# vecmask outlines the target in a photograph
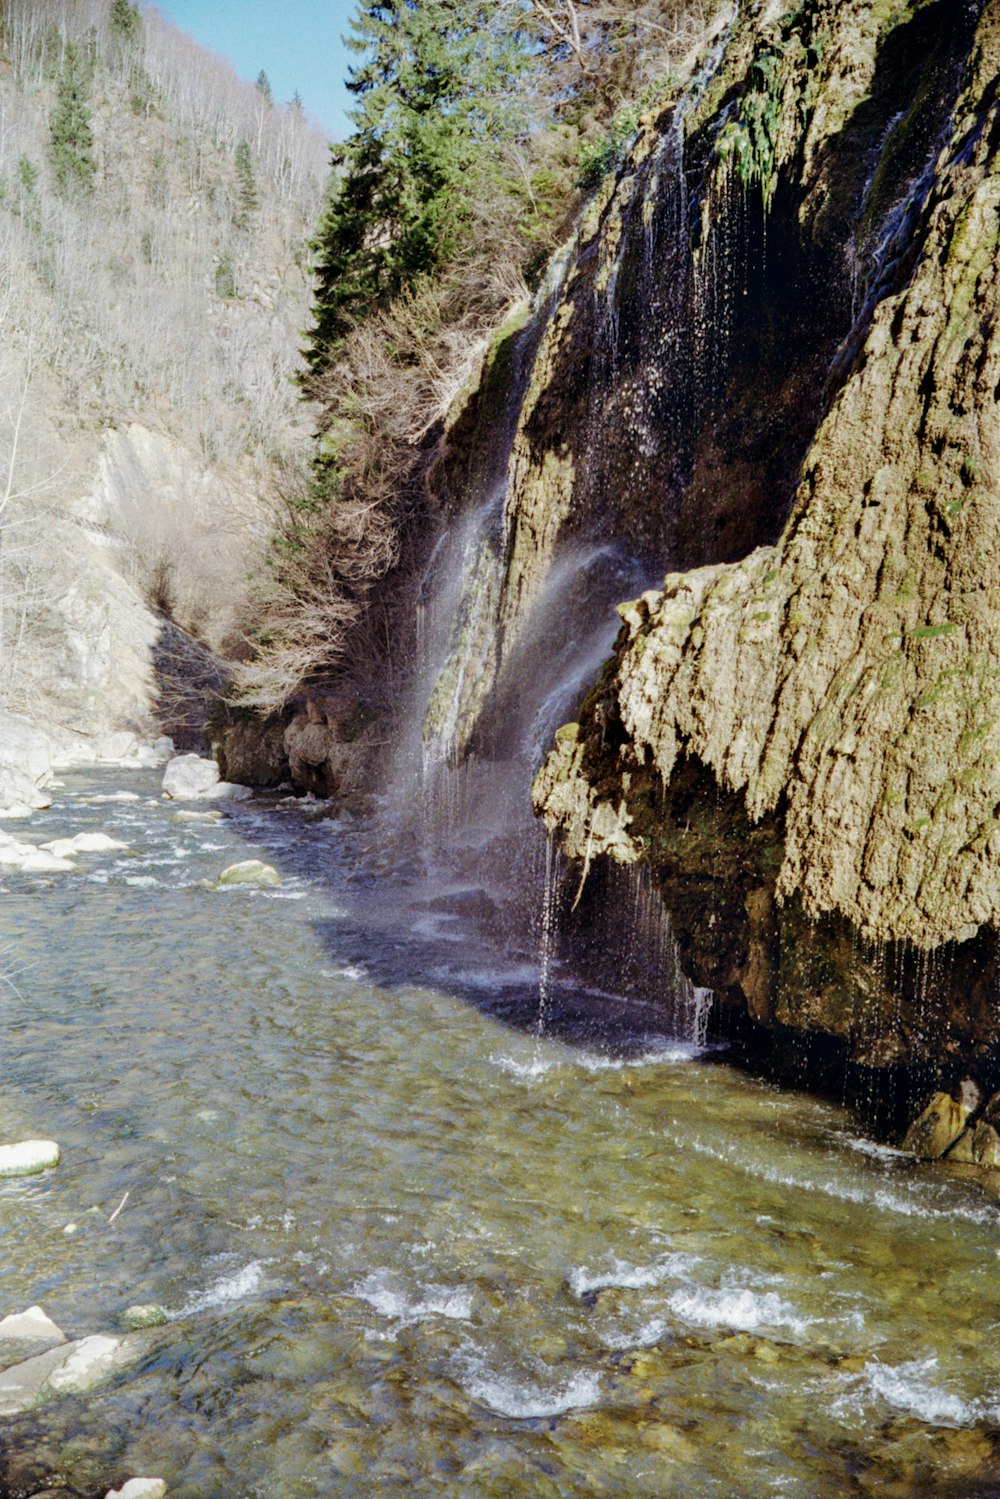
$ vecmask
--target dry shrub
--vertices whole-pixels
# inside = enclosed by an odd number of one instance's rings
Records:
[[[311,392],[333,416],[325,442],[337,471],[335,492],[319,509],[310,509],[308,478],[302,474],[286,476],[285,495],[288,517],[271,586],[262,598],[253,658],[236,668],[236,688],[241,701],[264,710],[278,710],[300,686],[322,680],[337,666],[366,683],[369,696],[389,691],[384,663],[385,631],[359,627],[373,586],[399,563],[406,534],[433,501],[424,482],[434,453],[434,432],[471,377],[491,335],[515,303],[528,296],[522,273],[524,246],[500,217],[488,223],[484,210],[481,228],[484,253],[419,286],[351,330],[334,365]]]

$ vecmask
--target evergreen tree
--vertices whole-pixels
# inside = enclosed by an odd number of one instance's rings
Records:
[[[110,26],[113,34],[127,45],[138,40],[142,25],[140,13],[137,4],[130,3],[130,0],[112,0],[110,12]]]
[[[504,145],[525,133],[526,124],[516,98],[515,81],[528,56],[521,33],[497,26],[498,7],[487,0],[361,0],[347,45],[364,60],[351,69],[347,87],[359,101],[351,116],[355,129],[347,141],[333,150],[331,189],[312,249],[317,257],[315,320],[305,355],[314,372],[321,372],[352,322],[455,257],[470,234],[474,202],[488,196]]]
[[[256,81],[256,88],[261,95],[268,104],[272,104],[272,91],[270,82],[265,71],[261,68]]]
[[[246,229],[259,206],[259,201],[253,172],[250,145],[245,141],[241,141],[236,148],[235,159],[237,179],[238,199],[235,223],[240,229]]]
[[[50,143],[57,184],[64,191],[74,186],[89,190],[94,178],[93,139],[88,105],[89,95],[89,71],[72,43],[67,43],[57,90],[56,104],[50,119]]]

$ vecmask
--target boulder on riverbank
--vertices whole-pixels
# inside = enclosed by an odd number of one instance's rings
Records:
[[[220,780],[218,767],[214,761],[192,754],[176,756],[167,765],[162,784],[162,793],[165,798],[179,801],[224,799],[241,800],[253,795],[249,788]]]

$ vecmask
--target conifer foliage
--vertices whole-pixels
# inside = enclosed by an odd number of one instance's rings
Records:
[[[322,370],[358,315],[388,303],[424,275],[455,259],[473,230],[475,202],[487,191],[490,177],[502,177],[504,150],[527,132],[527,118],[515,85],[527,59],[523,35],[506,12],[504,27],[497,26],[498,6],[479,0],[361,0],[347,44],[364,60],[351,69],[348,87],[359,101],[351,116],[355,128],[346,143],[334,149],[332,188],[313,248],[318,259],[315,322],[305,356],[314,370]]]
[[[74,188],[90,189],[94,178],[93,139],[89,106],[90,81],[89,68],[71,41],[66,46],[58,86],[56,103],[50,121],[51,152],[57,184],[62,191]]]

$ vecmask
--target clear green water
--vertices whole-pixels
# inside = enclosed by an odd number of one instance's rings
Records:
[[[157,777],[70,777],[54,808],[31,822],[31,840],[100,826],[131,845],[127,855],[85,856],[75,876],[4,876],[0,901],[5,965],[18,985],[0,999],[0,1139],[51,1135],[63,1145],[63,1165],[42,1179],[0,1186],[0,1313],[38,1302],[73,1336],[115,1330],[128,1304],[162,1302],[172,1317],[138,1366],[89,1396],[71,1396],[0,1425],[2,1492],[33,1492],[60,1475],[73,1494],[96,1494],[131,1473],[161,1474],[175,1499],[349,1495],[709,1496],[1000,1493],[1000,1212],[977,1184],[867,1147],[838,1109],[759,1084],[657,1032],[655,1011],[619,1006],[612,1029],[582,1045],[531,1034],[532,970],[485,949],[474,920],[428,911],[428,889],[398,889],[380,868],[377,832],[304,819],[300,809],[233,808],[221,824],[179,823],[155,800]],[[281,890],[211,890],[196,883],[249,856],[272,859],[285,875]],[[552,1023],[582,1035],[604,1009],[555,986]],[[142,801],[93,804],[88,797],[125,787]]]

